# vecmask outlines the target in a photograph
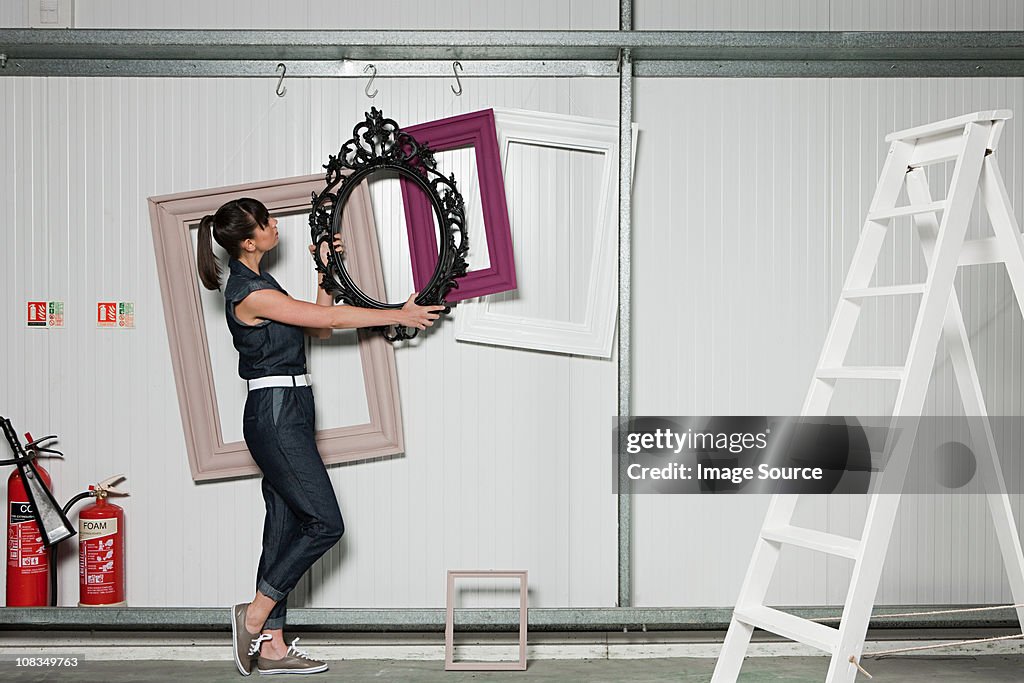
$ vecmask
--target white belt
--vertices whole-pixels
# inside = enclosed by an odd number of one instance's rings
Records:
[[[296,387],[311,386],[311,379],[309,374],[292,376],[288,375],[268,376],[246,381],[248,391],[264,388],[275,387]]]

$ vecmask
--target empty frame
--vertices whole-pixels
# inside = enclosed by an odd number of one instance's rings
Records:
[[[273,216],[281,217],[282,244],[265,258],[279,260],[281,266],[298,256],[274,254],[288,244],[304,252],[310,279],[316,277],[306,246],[311,241],[307,223],[286,218],[309,213],[311,196],[326,185],[323,175],[312,175],[149,198],[156,260],[181,417],[192,476],[197,481],[259,474],[234,421],[233,413],[241,414],[237,400],[244,401],[244,381],[237,377],[237,355],[224,333],[222,294],[203,289],[197,275],[194,234],[201,218],[232,199],[248,195],[263,202]],[[361,393],[352,417],[354,423],[317,430],[317,445],[325,463],[331,464],[400,453],[404,451],[394,350],[380,335],[358,331],[335,332],[330,341],[307,356],[314,389],[322,405],[338,404],[325,399],[342,378],[333,372],[362,377],[362,386],[347,386],[348,394]],[[342,224],[347,266],[373,297],[384,298],[383,283],[375,226],[365,182],[354,193]],[[346,367],[338,360],[348,353],[362,368]],[[300,294],[281,277],[277,277],[292,295]],[[232,413],[228,422],[221,421],[222,405],[226,416]],[[317,359],[331,371],[313,366]]]
[[[455,178],[467,200],[478,202],[482,218],[482,230],[475,230],[469,242],[469,272],[458,280],[458,286],[449,292],[446,298],[449,302],[516,289],[516,276],[504,183],[493,109],[487,109],[411,126],[404,130],[436,154],[467,147],[473,150],[476,163],[469,165],[476,177],[456,173]],[[409,236],[410,251],[415,288],[420,291],[429,281],[438,259],[438,247],[433,210],[423,194],[414,192],[410,180],[402,179],[403,200]],[[472,257],[485,251],[489,262],[483,265]],[[477,245],[482,239],[486,244]]]
[[[493,109],[504,175],[509,195],[519,292],[494,295],[460,303],[456,315],[457,340],[608,358],[612,350],[617,308],[617,226],[619,154],[618,124],[609,121],[532,111]],[[565,188],[548,187],[552,183],[563,183]],[[534,196],[531,192],[550,193],[546,196]]]

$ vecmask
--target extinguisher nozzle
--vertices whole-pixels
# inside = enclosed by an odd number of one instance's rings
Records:
[[[18,470],[24,485],[29,501],[32,505],[33,513],[43,537],[44,546],[51,547],[75,534],[74,528],[37,471],[33,462],[29,461],[25,463],[19,463]]]

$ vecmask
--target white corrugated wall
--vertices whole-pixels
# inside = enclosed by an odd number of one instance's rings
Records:
[[[273,80],[50,79],[0,80],[5,121],[2,150],[4,182],[3,209],[11,227],[4,269],[4,411],[20,429],[58,432],[69,461],[54,466],[57,489],[65,499],[78,487],[122,470],[128,474],[129,598],[134,605],[222,605],[249,592],[258,552],[262,504],[257,479],[193,485],[188,472],[152,249],[147,196],[314,172],[347,138],[369,103],[360,80],[292,80],[285,98],[275,97]],[[446,568],[529,567],[535,605],[610,605],[615,600],[615,514],[605,462],[607,418],[615,412],[616,362],[458,343],[448,323],[418,345],[397,350],[406,456],[331,469],[349,529],[342,543],[314,572],[313,604],[364,606],[440,606]],[[616,84],[610,80],[472,80],[457,99],[444,80],[377,80],[380,93],[373,103],[401,122],[417,122],[494,105],[615,118]],[[136,301],[137,330],[96,330],[91,309],[100,298]],[[69,310],[66,330],[25,329],[24,302],[35,298],[65,300]],[[69,544],[62,567],[62,603],[76,598],[74,557]],[[320,408],[345,398],[327,377],[317,376]],[[300,220],[284,241],[309,243]],[[529,202],[511,192],[513,211]]]
[[[338,29],[618,29],[618,3],[607,0],[525,0],[514,3],[482,3],[471,0],[392,0],[375,4],[343,5],[327,0],[294,0],[285,4],[274,0],[183,0],[175,4],[151,0],[77,0],[74,25],[79,28],[250,28],[283,29],[325,28]],[[633,0],[634,25],[637,30],[843,30],[850,31],[915,30],[1021,30],[1024,26],[1024,6],[1014,0],[719,0]],[[0,25],[10,27],[29,26],[29,0],[6,0],[0,4]]]
[[[712,2],[705,0],[634,0],[634,25],[637,30],[729,30],[752,31],[946,31],[962,30],[979,31],[1021,30],[1024,26],[1024,5],[1016,0],[722,0]]]
[[[793,414],[800,410],[888,146],[882,141],[887,132],[976,110],[1005,107],[1024,113],[1024,79],[638,80],[635,102],[639,127],[650,132],[639,150],[634,205],[634,316],[635,330],[634,413],[642,414],[714,415]],[[636,603],[642,605],[732,604],[742,579],[767,499],[641,496],[636,503]],[[877,602],[988,602],[1006,597],[999,556],[982,497],[906,496]],[[969,269],[960,279],[961,300],[991,415],[1020,414],[1022,388],[1020,377],[1021,321],[1004,273],[992,266]],[[841,602],[850,563],[792,550],[777,578],[774,599],[783,604]],[[916,307],[902,304],[870,312],[847,360],[850,365],[901,365]],[[898,284],[922,280],[917,248],[906,236],[888,247],[879,268],[879,284]],[[858,537],[863,507],[856,499],[839,498],[800,513],[809,522]],[[1010,122],[997,154],[1020,221],[1024,149],[1019,120]],[[949,364],[940,361],[926,413],[943,415],[961,414]],[[859,392],[867,402],[846,402],[850,414],[884,414],[893,405],[890,394]],[[971,237],[987,228],[976,207]]]
[[[472,0],[391,0],[375,3],[337,2],[333,0],[218,0],[214,2],[191,0],[169,3],[158,0],[75,0],[75,28],[198,29],[247,28],[258,29],[421,29],[618,29],[619,5],[613,0],[525,0],[513,3],[479,2]],[[29,27],[29,0],[4,0],[0,5],[0,27]]]
[[[366,99],[362,80],[289,80],[287,98],[275,98],[271,79],[1,79],[0,204],[11,238],[3,262],[4,315],[0,408],[22,429],[60,433],[69,461],[53,466],[61,498],[114,471],[129,473],[129,601],[135,605],[223,605],[249,594],[258,551],[262,504],[256,479],[194,485],[188,473],[153,259],[146,196],[314,172],[372,103],[405,124],[489,106],[520,107],[616,119],[618,83],[611,79],[472,79],[456,99],[442,80],[377,79],[378,98]],[[1009,107],[1024,116],[1022,79],[894,80],[636,80],[635,117],[641,127],[634,192],[634,412],[638,414],[781,413],[798,411],[885,151],[881,139],[888,130],[978,109]],[[455,343],[448,324],[415,349],[399,349],[398,364],[407,452],[405,457],[330,469],[349,529],[344,540],[309,576],[296,601],[315,606],[439,607],[445,568],[507,566],[530,568],[532,606],[609,606],[615,604],[615,500],[610,491],[606,428],[616,409],[615,362]],[[473,2],[394,3],[341,14],[328,2],[281,3],[109,2],[77,3],[76,26],[152,28],[617,28],[616,3],[554,2],[482,6]],[[746,567],[765,500],[644,496],[635,499],[634,590],[637,605],[731,605]],[[1007,594],[982,501],[906,498],[878,600],[885,603],[987,602]],[[837,30],[1024,29],[1020,3],[902,2],[667,3],[635,2],[637,29]],[[983,271],[962,277],[962,300],[992,413],[1020,414],[1019,316],[1003,275]],[[847,571],[841,561],[789,557],[773,596],[782,604],[841,601]],[[138,305],[135,331],[95,330],[91,308],[101,298],[134,300]],[[25,330],[24,301],[35,298],[67,301],[67,330]],[[1023,137],[1010,122],[999,158],[1020,218]],[[855,532],[861,506],[839,499],[816,511],[839,531]],[[77,599],[74,552],[62,548],[62,604]],[[0,26],[26,26],[27,3],[0,3]],[[931,407],[947,411],[954,384],[942,366]]]
[[[1005,107],[1024,113],[1024,83],[1021,79],[637,80],[634,104],[638,125],[660,139],[640,148],[634,198],[634,414],[779,414],[800,409],[886,150],[882,137],[890,131],[975,110]],[[642,496],[635,505],[635,605],[733,605],[767,500]],[[638,0],[634,26],[641,30],[1016,30],[1024,29],[1024,6],[1015,2],[800,0],[758,3]],[[981,498],[907,496],[898,519],[877,603],[989,602],[1008,598],[999,552]],[[1002,271],[988,267],[971,269],[961,279],[961,300],[991,414],[1020,414],[1020,316]],[[850,562],[787,548],[770,597],[780,604],[835,604],[845,596]],[[850,363],[871,352],[876,364],[897,364],[905,351],[913,307],[888,305],[864,328],[851,352]],[[865,506],[859,500],[838,498],[798,512],[806,522],[858,537]],[[999,157],[1020,221],[1023,136],[1003,137]],[[955,386],[949,365],[940,363],[927,409],[937,414],[958,414]],[[919,264],[893,260],[915,247],[905,238],[892,247],[879,267],[883,277],[904,283],[921,272]],[[892,394],[860,391],[868,406],[890,406]],[[984,225],[976,208],[973,235],[978,236]],[[673,272],[671,283],[649,274]]]

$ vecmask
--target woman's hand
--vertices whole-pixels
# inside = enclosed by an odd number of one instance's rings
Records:
[[[328,336],[331,329],[343,329],[399,325],[421,329],[431,326],[445,307],[440,305],[420,306],[415,303],[415,298],[419,293],[413,294],[401,309],[369,309],[351,305],[337,306],[323,306],[295,300],[282,292],[271,289],[262,289],[253,292],[236,305],[236,314],[245,315],[243,319],[270,320],[312,330],[321,330]]]
[[[344,245],[340,233],[334,235],[334,250],[340,254],[344,253]],[[322,262],[326,264],[328,262],[329,254],[327,247],[327,242],[321,243],[320,258]],[[316,245],[311,244],[307,246],[312,256],[315,253]]]
[[[316,305],[323,307],[332,307],[334,303],[334,297],[323,286],[325,275],[321,270],[317,277],[317,285]],[[317,338],[325,339],[331,336],[331,327],[302,326],[304,333]],[[340,234],[335,234],[333,240],[334,249],[340,256],[344,251],[344,245]],[[322,242],[320,250],[320,261],[325,265],[329,263],[329,253],[326,242]],[[307,246],[312,256],[316,251],[316,245],[311,244]]]
[[[418,295],[418,292],[414,292],[405,303],[402,308],[398,313],[399,323],[407,327],[411,327],[422,330],[433,325],[433,322],[439,318],[439,311],[445,310],[445,306],[438,305],[426,306],[420,306],[415,303],[415,299]]]

